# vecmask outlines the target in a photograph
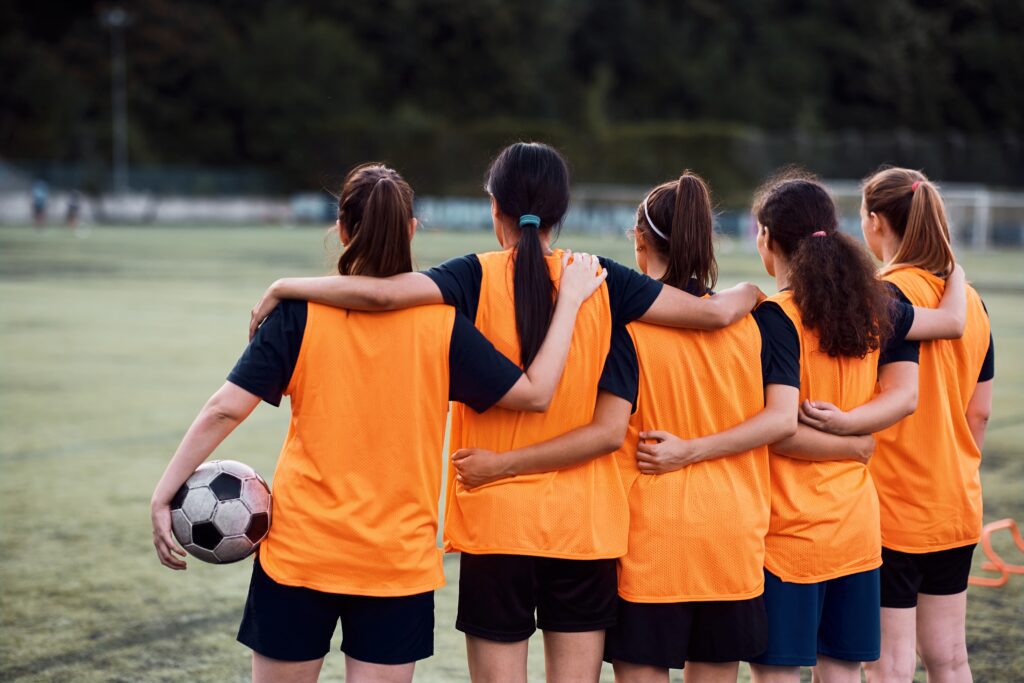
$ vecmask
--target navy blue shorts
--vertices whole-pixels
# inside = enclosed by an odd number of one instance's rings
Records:
[[[257,559],[254,564],[248,596],[237,640],[265,657],[288,661],[305,661],[323,658],[330,650],[330,641],[340,618],[343,635],[341,651],[357,660],[370,663],[390,665],[405,664],[430,657],[433,653],[434,592],[398,597],[374,597],[326,593],[303,587],[286,586],[276,582],[265,573]]]
[[[919,594],[936,595],[954,595],[967,590],[972,559],[976,543],[956,548],[920,554],[912,554],[882,547],[881,588],[881,606],[888,608],[916,608]]]
[[[682,669],[686,662],[728,662],[745,661],[762,653],[767,645],[768,631],[766,612],[762,595],[749,600],[663,603],[635,603],[619,598],[618,624],[608,630],[605,645],[605,661],[613,662],[617,660],[656,667]]]
[[[858,662],[876,661],[880,655],[880,597],[879,570],[875,569],[817,583],[803,584],[785,582],[766,570],[764,598],[768,616],[768,645],[763,655],[749,660],[753,663],[778,666],[814,666],[819,654],[839,660]]]

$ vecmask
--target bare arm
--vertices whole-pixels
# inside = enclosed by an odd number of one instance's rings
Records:
[[[906,337],[910,340],[955,339],[962,337],[966,321],[966,280],[963,267],[957,264],[947,279],[942,299],[936,309],[914,306],[914,321]]]
[[[467,489],[511,477],[550,471],[571,467],[616,450],[622,445],[630,417],[630,402],[609,392],[602,391],[598,394],[593,417],[590,423],[549,440],[503,453],[474,448],[461,449],[451,456],[457,479]]]
[[[830,402],[806,401],[800,407],[800,421],[815,429],[841,436],[871,434],[889,427],[916,410],[918,398],[918,364],[910,361],[899,361],[881,366],[879,370],[879,392],[869,401],[847,412],[841,410]]]
[[[664,286],[659,295],[640,320],[646,322],[666,326],[699,329],[718,329],[730,325],[749,313],[765,296],[755,284],[742,283],[729,289],[717,293],[710,297],[700,298],[670,286]]]
[[[423,305],[444,303],[442,293],[435,283],[425,273],[409,272],[383,278],[335,275],[316,277],[279,279],[268,288],[256,306],[252,309],[249,333],[251,339],[258,327],[283,299],[299,299],[336,307],[367,311],[393,310]]]
[[[546,411],[562,376],[571,343],[576,317],[582,303],[594,293],[607,276],[607,271],[599,268],[597,257],[582,253],[572,254],[566,249],[562,258],[563,269],[555,309],[545,339],[529,367],[516,383],[496,404],[502,408],[540,412]]]
[[[161,563],[172,569],[186,569],[185,562],[175,555],[186,555],[175,543],[171,532],[170,511],[170,501],[180,487],[196,469],[245,418],[253,411],[260,401],[258,397],[229,382],[225,384],[209,399],[186,433],[156,487],[151,500],[151,519],[153,527],[153,542]]]
[[[771,384],[765,390],[765,407],[755,415],[735,426],[719,433],[692,439],[682,439],[675,435],[664,431],[653,431],[641,432],[637,455],[638,467],[642,474],[660,474],[677,470],[696,463],[749,451],[754,448],[786,438],[794,434],[797,428],[797,408],[799,397],[799,389],[787,385]]]
[[[993,385],[994,380],[989,380],[978,383],[967,407],[966,416],[971,433],[979,449],[983,449],[986,428],[991,413]]]
[[[839,436],[822,432],[803,424],[799,424],[795,435],[771,445],[773,452],[798,460],[815,461],[854,460],[866,464],[874,450],[875,444],[872,435],[856,436]]]

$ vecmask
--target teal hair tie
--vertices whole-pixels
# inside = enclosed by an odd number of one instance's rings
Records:
[[[525,214],[519,217],[519,227],[524,227],[530,225],[536,228],[539,228],[541,224],[541,220],[538,216],[531,214]]]

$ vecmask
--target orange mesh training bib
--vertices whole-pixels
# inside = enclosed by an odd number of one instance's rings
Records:
[[[881,507],[882,542],[885,547],[909,553],[925,553],[963,546],[979,541],[982,523],[982,496],[979,472],[981,453],[971,434],[966,417],[966,408],[974,392],[989,343],[990,324],[979,297],[973,288],[968,287],[968,317],[962,339],[927,341],[920,343],[919,397],[917,412],[875,436],[878,444],[869,468],[877,486]],[[884,279],[895,284],[915,306],[937,307],[946,281],[921,269],[907,267],[884,274]]]
[[[625,553],[627,526],[625,497],[614,458],[607,456],[561,471],[515,477],[466,491],[449,471],[444,537],[446,550],[581,559],[612,558]],[[577,316],[566,367],[547,413],[516,412],[496,407],[481,415],[460,404],[453,404],[451,448],[478,447],[501,452],[553,438],[591,421],[600,379],[611,340],[611,314],[607,286],[603,286],[583,304]],[[515,323],[513,288],[513,250],[478,255],[482,270],[481,289],[475,324],[497,349],[513,360],[521,358]],[[556,284],[561,274],[560,249],[545,259]]]
[[[634,603],[745,600],[763,593],[764,538],[768,528],[770,487],[767,446],[706,462],[661,475],[640,475],[635,459],[638,431],[665,430],[685,439],[709,435],[729,429],[758,413],[764,406],[760,330],[751,315],[719,331],[681,330],[634,322],[628,326],[639,358],[640,378],[637,412],[633,415],[626,443],[616,455],[627,490],[630,513],[628,552],[619,561],[619,595]]]
[[[814,583],[873,569],[881,566],[881,546],[879,532],[879,511],[877,495],[866,465],[853,461],[808,462],[772,452],[770,458],[772,489],[772,516],[766,543],[765,567],[785,582]],[[800,340],[800,400],[829,401],[845,411],[867,402],[875,395],[879,351],[869,352],[865,358],[833,357],[819,350],[818,334],[802,326],[802,317],[789,291],[768,298],[779,304],[796,327]]]
[[[271,531],[261,545],[259,559],[267,574],[279,583],[333,593],[378,596],[404,596],[429,591],[444,585],[441,550],[436,547],[437,503],[440,491],[441,461],[449,385],[448,355],[455,313],[451,307],[436,305],[385,313],[363,313],[310,304],[300,354],[286,394],[291,395],[292,415],[289,431],[273,480],[273,512]]]

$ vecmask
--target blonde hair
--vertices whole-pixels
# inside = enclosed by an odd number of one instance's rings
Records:
[[[899,247],[885,270],[908,266],[918,267],[941,277],[951,274],[955,262],[944,204],[937,189],[921,171],[895,167],[881,169],[864,180],[862,187],[866,211],[885,216],[900,240]]]

